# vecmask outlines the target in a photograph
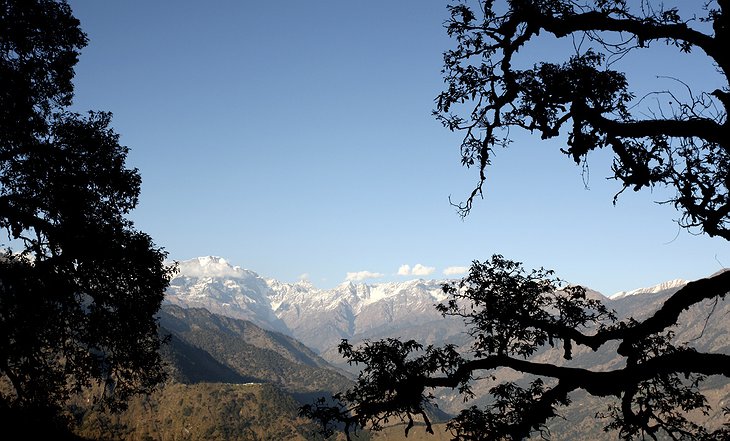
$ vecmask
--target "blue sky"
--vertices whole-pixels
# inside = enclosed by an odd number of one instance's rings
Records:
[[[75,110],[107,110],[114,113],[114,126],[130,149],[129,164],[140,169],[144,184],[139,206],[132,216],[138,228],[148,233],[178,261],[213,254],[267,277],[293,282],[305,275],[317,286],[330,287],[349,279],[373,282],[422,277],[443,279],[446,268],[463,267],[498,253],[531,266],[553,268],[561,278],[610,294],[676,278],[699,279],[730,264],[727,242],[682,231],[673,220],[679,216],[671,206],[653,203],[667,195],[662,191],[623,194],[615,207],[611,201],[619,185],[604,178],[610,174],[610,156],[600,151],[589,158],[590,173],[587,189],[580,168],[559,152],[560,143],[546,143],[525,134],[516,134],[513,148],[497,151],[485,188],[485,196],[463,220],[448,203],[466,197],[477,179],[476,171],[460,167],[459,135],[448,132],[430,114],[441,87],[441,52],[452,45],[441,25],[447,16],[445,2],[436,0],[296,1],[70,0],[71,5],[90,41],[76,69]],[[712,83],[712,69],[700,56],[683,57],[670,50],[626,60],[638,90],[667,86],[656,75],[673,75]],[[533,53],[554,55],[562,43],[548,43]]]

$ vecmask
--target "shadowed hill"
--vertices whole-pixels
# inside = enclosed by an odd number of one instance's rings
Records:
[[[173,305],[165,305],[160,312],[161,328],[171,334],[171,350],[169,363],[178,381],[193,382],[197,379],[222,382],[261,382],[275,384],[292,393],[302,394],[321,393],[332,393],[347,387],[351,383],[345,376],[333,370],[330,365],[301,343],[292,338],[273,331],[267,331],[247,321],[220,316],[199,308],[184,309]]]
[[[328,395],[348,387],[351,382],[305,346],[292,338],[272,331],[267,331],[247,321],[215,315],[204,309],[185,309],[168,304],[160,312],[161,333],[170,335],[170,343],[161,351],[171,377],[169,382],[153,394],[132,399],[127,410],[118,414],[93,410],[90,404],[91,392],[76,400],[69,410],[76,423],[76,434],[95,440],[148,440],[152,439],[211,440],[321,440],[312,422],[298,415],[299,406],[313,397]]]

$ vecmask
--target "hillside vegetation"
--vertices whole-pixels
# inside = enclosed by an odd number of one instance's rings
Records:
[[[265,330],[248,321],[221,316],[200,308],[185,309],[174,305],[166,305],[161,309],[160,322],[164,332],[170,332],[172,339],[166,355],[174,378],[181,383],[194,383],[201,380],[212,382],[262,382],[276,384],[285,390],[298,396],[330,394],[345,388],[351,383],[343,374],[337,372],[325,361],[304,345],[293,338],[277,332]]]
[[[118,414],[103,412],[81,412],[77,415],[79,422],[77,433],[90,439],[141,441],[156,440],[257,440],[263,441],[298,440],[303,441],[321,439],[312,423],[297,416],[299,403],[290,396],[273,385],[267,384],[233,384],[211,383],[187,384],[174,383],[167,385],[161,390],[149,396],[135,397],[125,412]]]
[[[80,401],[71,409],[77,424],[77,433],[90,439],[119,440],[286,440],[322,440],[312,422],[297,415],[299,406],[319,396],[327,396],[347,388],[350,380],[297,340],[283,334],[263,329],[247,321],[221,316],[202,309],[165,305],[159,314],[163,332],[172,337],[162,352],[170,373],[170,382],[153,395],[134,398],[127,411],[117,415],[92,410],[86,402]],[[730,353],[730,335],[727,324],[730,302],[724,300],[716,305],[699,305],[684,313],[675,329],[676,340],[706,350]],[[616,432],[602,432],[604,421],[595,418],[596,413],[606,411],[611,401],[576,393],[570,406],[560,409],[562,417],[549,425],[553,441],[584,439],[588,433],[592,440],[603,441],[616,440]],[[360,434],[360,438],[376,441],[451,440],[444,424],[435,425],[435,435],[427,434],[423,427],[414,427],[406,439],[403,425],[391,424],[380,432]],[[671,291],[606,300],[623,317],[631,315],[638,318],[651,312],[669,296]],[[709,427],[719,426],[725,420],[720,409],[730,403],[730,387],[725,378],[708,378],[703,387],[714,412],[700,419]],[[571,364],[600,370],[613,367],[623,362],[608,352],[577,349]],[[438,401],[442,410],[452,411],[465,405],[461,399],[448,394]],[[492,382],[485,381],[475,387],[477,398],[465,404],[484,404],[484,397]],[[528,379],[504,368],[496,373],[499,378],[522,382]],[[535,361],[559,362],[550,351],[534,355]]]
[[[133,397],[126,412],[116,413],[99,410],[92,405],[94,392],[88,391],[72,403],[68,412],[74,420],[77,434],[88,439],[141,441],[154,440],[218,440],[243,441],[314,440],[323,439],[312,422],[298,415],[299,405],[315,396],[329,395],[348,386],[349,380],[296,340],[278,333],[264,330],[249,322],[215,315],[203,309],[185,309],[168,304],[160,312],[161,331],[171,337],[162,354],[171,377],[167,383],[151,395]]]

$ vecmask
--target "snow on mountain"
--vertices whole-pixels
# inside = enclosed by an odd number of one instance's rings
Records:
[[[611,300],[615,300],[630,296],[645,294],[654,294],[671,290],[675,292],[682,288],[689,282],[683,279],[675,279],[673,280],[667,281],[657,285],[649,287],[636,289],[631,291],[622,291],[614,294],[609,297]]]
[[[402,283],[358,284],[347,282],[341,284],[330,290],[317,289],[308,282],[299,282],[292,284],[283,283],[269,279],[268,283],[273,292],[272,303],[275,314],[287,324],[293,335],[309,346],[322,350],[336,346],[344,338],[365,337],[377,330],[400,328],[416,323],[420,324],[426,321],[440,318],[433,305],[444,299],[440,281],[414,280]]]
[[[172,280],[166,299],[169,303],[190,307],[203,307],[217,314],[249,320],[262,327],[292,335],[307,345],[324,353],[333,350],[342,339],[354,341],[394,336],[417,339],[427,343],[438,343],[463,338],[464,324],[456,318],[443,319],[433,306],[445,300],[442,285],[445,281],[429,280],[415,280],[372,284],[345,282],[331,289],[319,289],[306,279],[292,284],[263,278],[254,272],[231,264],[222,258],[209,256],[180,262],[178,275]],[[616,293],[609,299],[618,300],[642,294],[661,293],[670,294],[685,285],[687,281],[677,279],[651,287]],[[590,298],[605,298],[599,293],[589,290]]]
[[[249,320],[260,326],[292,335],[311,347],[322,350],[334,347],[344,338],[362,338],[389,330],[395,330],[418,325],[441,318],[433,306],[446,298],[441,288],[443,281],[415,280],[399,283],[372,284],[345,282],[332,289],[319,289],[306,280],[293,283],[285,283],[272,279],[264,279],[254,272],[232,265],[223,258],[208,256],[185,261],[179,263],[179,272],[172,281],[165,299],[170,303],[191,307],[203,307],[218,314]]]
[[[190,277],[232,277],[236,278],[256,276],[254,272],[243,269],[239,266],[233,266],[224,259],[220,257],[212,256],[206,256],[186,261],[180,262],[178,275]]]
[[[236,318],[248,320],[267,329],[289,333],[286,325],[273,312],[270,301],[271,290],[264,279],[254,272],[230,264],[223,258],[211,256],[180,262],[178,274],[173,278],[166,294],[166,301],[186,307],[203,307],[214,313]]]

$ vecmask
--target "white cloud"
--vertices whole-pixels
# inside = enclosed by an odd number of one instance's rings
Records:
[[[238,266],[233,266],[223,258],[215,256],[207,256],[179,262],[179,275],[191,277],[231,277],[233,278],[246,276],[246,271]]]
[[[411,270],[411,274],[417,276],[427,276],[431,274],[435,271],[435,267],[428,267],[421,264],[415,264]]]
[[[347,272],[346,277],[346,281],[362,281],[368,279],[384,277],[384,274],[375,272],[367,271],[360,271],[358,272]]]
[[[309,273],[304,273],[300,274],[298,279],[301,281],[308,280],[309,280],[310,276]]]
[[[443,274],[448,275],[459,275],[467,273],[468,269],[468,267],[464,266],[451,266],[443,270]]]
[[[408,264],[404,264],[399,267],[397,274],[403,276],[413,275],[414,276],[427,276],[431,274],[435,271],[435,268],[422,265],[423,264],[417,264],[412,267]]]

